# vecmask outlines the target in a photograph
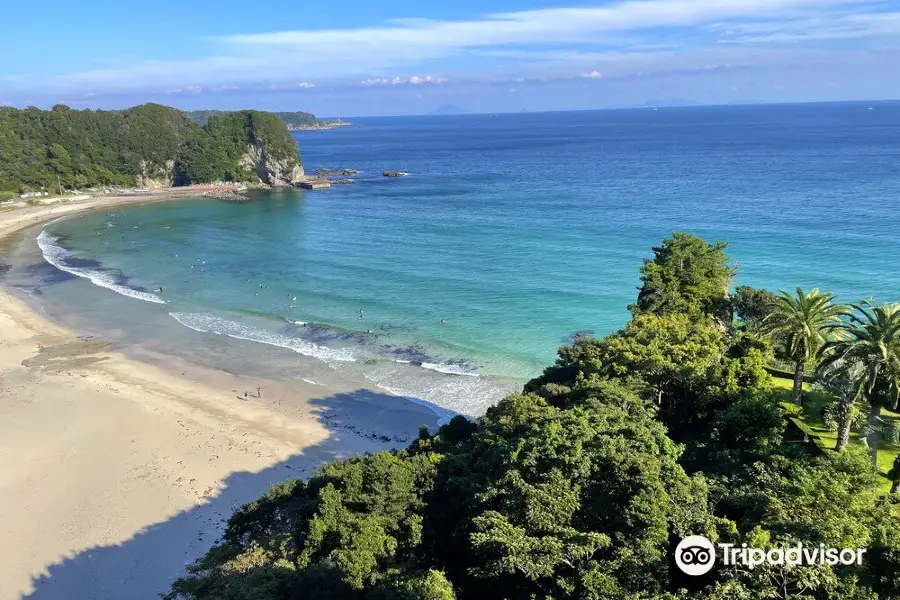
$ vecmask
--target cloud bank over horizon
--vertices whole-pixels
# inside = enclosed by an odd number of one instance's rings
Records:
[[[187,107],[234,107],[250,101],[267,108],[320,107],[350,114],[377,114],[383,105],[403,114],[445,102],[469,103],[475,110],[575,108],[631,105],[676,98],[705,103],[883,98],[900,98],[900,83],[888,70],[900,56],[900,0],[628,0],[575,7],[560,6],[474,14],[467,18],[399,18],[364,24],[206,35],[189,29],[172,33],[182,44],[174,51],[111,57],[97,54],[111,49],[101,46],[80,60],[65,60],[64,69],[50,61],[18,67],[15,56],[0,68],[0,102],[16,105],[66,103],[76,106],[117,106],[151,99]],[[424,10],[412,4],[407,10]]]

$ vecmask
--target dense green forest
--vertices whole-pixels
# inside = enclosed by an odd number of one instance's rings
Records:
[[[257,180],[251,165],[238,163],[251,144],[263,144],[268,156],[285,161],[286,165],[299,164],[296,144],[284,125],[273,114],[254,111],[228,113],[212,118],[202,127],[191,121],[187,114],[176,109],[155,104],[147,104],[123,110],[111,111],[74,110],[59,104],[47,111],[34,108],[18,109],[0,106],[0,193],[34,189],[81,189],[94,186],[139,185],[151,180],[180,184],[218,180]]]
[[[314,126],[319,123],[315,115],[305,112],[298,111],[294,112],[271,112],[288,127],[310,126]],[[229,111],[207,110],[198,110],[186,113],[192,120],[201,125],[206,125],[210,117],[230,114]]]
[[[641,267],[642,287],[625,328],[601,340],[583,336],[561,349],[556,363],[474,422],[458,416],[434,434],[424,429],[409,448],[328,463],[307,481],[288,480],[231,516],[223,539],[174,584],[169,599],[264,600],[640,599],[900,599],[900,506],[894,500],[900,487],[900,458],[886,474],[872,468],[872,459],[887,452],[872,429],[868,453],[860,443],[841,443],[827,451],[805,439],[793,424],[807,399],[810,374],[826,389],[834,389],[835,429],[853,428],[852,411],[896,409],[900,361],[900,304],[841,306],[817,291],[778,295],[745,287],[727,294],[736,269],[728,263],[725,244],[709,244],[693,235],[675,234]],[[688,577],[673,566],[673,548],[688,534],[765,549],[803,542],[806,546],[869,549],[862,565],[718,566],[703,577]],[[808,368],[797,394],[778,389],[769,370],[778,359]],[[894,482],[890,493],[883,487],[887,477]]]

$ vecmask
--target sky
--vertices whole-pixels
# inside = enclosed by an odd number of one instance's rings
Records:
[[[282,0],[157,0],[147,3],[95,0],[39,0],[7,3],[2,9],[5,23],[0,62],[0,104],[48,107],[60,102],[75,108],[120,108],[151,101],[188,109],[225,109],[304,110],[331,117],[424,114],[450,103],[472,112],[504,112],[701,104],[900,99],[900,0],[640,0],[585,2],[566,0],[456,0],[452,2],[401,0],[286,1]]]

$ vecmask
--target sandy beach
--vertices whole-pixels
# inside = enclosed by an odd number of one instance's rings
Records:
[[[273,482],[304,475],[326,460],[389,447],[413,434],[420,423],[434,425],[436,418],[428,409],[370,389],[328,395],[314,389],[304,391],[180,363],[172,356],[167,369],[114,353],[103,339],[82,337],[47,320],[27,304],[0,287],[0,527],[5,539],[0,565],[0,600],[17,598],[58,599],[155,598],[188,563],[207,550],[216,539],[233,508],[258,496]],[[0,211],[0,240],[17,230],[74,212],[123,204],[160,201],[185,195],[163,191],[146,197],[115,196]],[[386,437],[376,440],[347,426],[351,415]]]

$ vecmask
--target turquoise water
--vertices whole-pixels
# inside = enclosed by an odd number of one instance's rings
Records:
[[[361,127],[296,134],[308,171],[322,166],[360,169],[356,184],[316,191],[286,190],[260,194],[248,204],[193,200],[124,209],[64,220],[48,225],[40,243],[48,260],[82,277],[65,285],[90,285],[88,277],[152,311],[164,311],[182,326],[287,348],[320,359],[338,370],[350,364],[361,370],[366,360],[406,361],[454,382],[448,386],[372,366],[367,376],[387,388],[468,412],[478,412],[506,386],[490,387],[494,377],[525,378],[536,375],[575,332],[610,333],[623,325],[639,284],[638,269],[652,246],[677,229],[728,242],[730,255],[740,266],[737,283],[778,289],[796,286],[827,288],[846,301],[867,297],[900,300],[900,103],[828,104],[375,119],[359,120]],[[383,178],[383,169],[409,171],[407,178]]]

